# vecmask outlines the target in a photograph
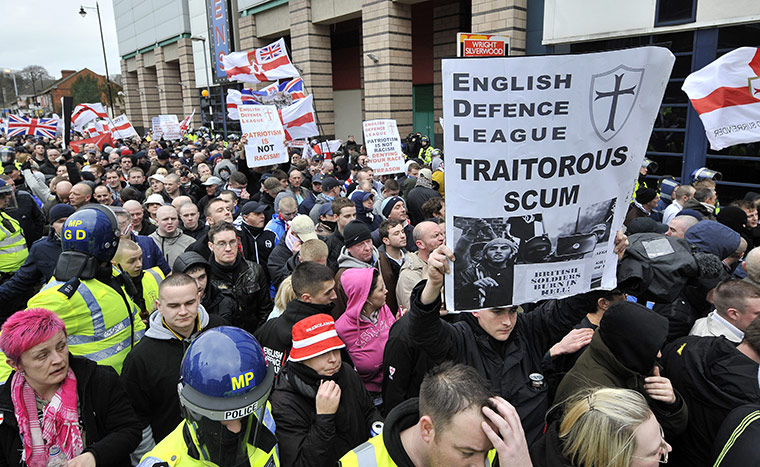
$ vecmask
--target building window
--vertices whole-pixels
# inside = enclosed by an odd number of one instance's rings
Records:
[[[662,26],[689,23],[694,22],[696,18],[696,8],[697,0],[657,0],[657,5],[655,17],[655,26]]]

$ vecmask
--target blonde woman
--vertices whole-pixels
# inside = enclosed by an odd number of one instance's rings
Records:
[[[534,467],[550,466],[597,467],[654,467],[667,462],[671,446],[665,441],[662,429],[643,396],[635,391],[626,389],[598,388],[581,392],[565,404],[563,418],[550,424],[545,435],[531,447],[531,457]]]

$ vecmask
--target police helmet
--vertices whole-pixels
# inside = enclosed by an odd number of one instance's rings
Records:
[[[717,181],[722,181],[722,173],[709,169],[705,167],[701,167],[693,171],[691,175],[692,182],[694,182],[705,179],[711,179]]]
[[[8,146],[3,146],[0,150],[0,160],[3,165],[11,163],[15,160],[16,152],[14,147]]]
[[[3,196],[8,195],[13,193],[13,187],[6,182],[4,180],[0,179],[0,196]]]
[[[238,135],[234,134],[230,134],[229,136],[228,134],[228,140],[231,141],[238,141],[239,139]]]
[[[268,367],[261,347],[254,337],[246,331],[236,327],[223,326],[207,330],[189,345],[180,367],[181,380],[179,390],[180,401],[184,407],[212,420],[220,421],[240,419],[264,407],[272,387],[274,376],[272,369]]]
[[[442,156],[442,153],[440,149],[436,148],[434,149],[433,149],[431,153],[431,157],[438,157]]]
[[[430,143],[430,138],[426,135],[422,137],[420,141],[426,143]]]
[[[115,254],[120,240],[120,232],[118,220],[112,211],[106,206],[95,204],[89,204],[82,207],[68,218],[61,232],[62,242],[62,248],[64,252],[71,251],[83,253],[92,256],[100,262],[109,262]]]
[[[185,353],[180,368],[179,397],[188,426],[199,445],[199,454],[206,460],[218,465],[248,465],[246,445],[254,428],[253,438],[255,446],[257,439],[265,437],[273,439],[274,423],[267,408],[267,401],[274,382],[274,372],[267,364],[262,348],[252,335],[237,327],[223,326],[206,330],[192,342]],[[236,424],[235,429],[231,428],[231,424]],[[268,430],[259,430],[263,426]]]

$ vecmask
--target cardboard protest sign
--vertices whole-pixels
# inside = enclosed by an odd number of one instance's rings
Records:
[[[241,131],[248,141],[245,147],[246,160],[249,167],[255,167],[282,163],[288,161],[288,151],[285,145],[285,135],[282,123],[275,106],[265,105],[240,105],[238,108],[240,116]]]
[[[369,158],[368,164],[374,171],[376,175],[399,173],[405,172],[404,157],[401,148],[401,143],[396,121],[389,119],[382,119],[378,120],[363,121],[363,128],[365,144]]]
[[[177,115],[159,115],[159,119],[160,125],[163,135],[162,135],[165,140],[178,140],[182,139],[181,131]]]
[[[163,130],[161,124],[160,118],[158,117],[152,117],[151,122],[152,120],[152,136],[153,140],[160,140],[163,136]]]
[[[597,288],[612,289],[616,284],[616,257],[613,251],[615,233],[622,225],[651,132],[675,58],[667,49],[653,47],[580,55],[443,60],[444,135],[447,161],[446,180],[446,237],[456,256],[452,274],[446,276],[446,299],[449,310],[475,310],[568,296]]]

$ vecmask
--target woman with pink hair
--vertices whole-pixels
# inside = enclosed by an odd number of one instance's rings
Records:
[[[6,355],[8,364],[15,370],[0,389],[0,465],[39,467],[50,465],[63,465],[64,457],[70,467],[93,466],[130,466],[129,455],[141,440],[140,424],[113,369],[81,357],[74,357],[68,352],[66,328],[63,321],[51,311],[37,308],[17,312],[4,322],[0,336],[0,348]],[[49,457],[59,462],[48,464]]]
[[[343,341],[358,373],[378,406],[382,403],[382,359],[390,328],[395,321],[395,317],[386,303],[387,290],[382,277],[375,268],[352,268],[345,271],[340,278],[347,300],[346,310],[335,323],[336,330]]]

